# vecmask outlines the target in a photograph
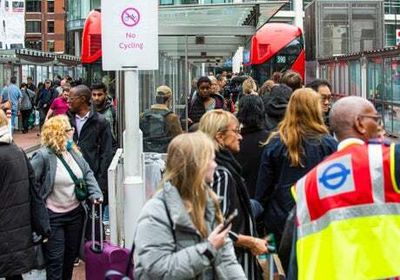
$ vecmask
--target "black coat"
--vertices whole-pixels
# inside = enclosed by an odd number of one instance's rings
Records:
[[[29,179],[28,168],[24,153],[13,143],[4,143],[0,142],[0,195],[1,199],[0,208],[0,277],[4,277],[22,274],[27,272],[34,268],[35,262],[35,254],[32,239],[31,214],[31,200]]]
[[[91,111],[87,120],[81,130],[79,137],[78,136],[78,132],[76,128],[75,114],[68,112],[68,116],[71,124],[75,129],[73,139],[80,149],[84,158],[87,162],[92,170],[99,185],[103,192],[107,192],[107,171],[110,163],[111,163],[113,155],[113,139],[109,122],[99,113]]]
[[[264,207],[264,214],[263,218],[267,231],[274,233],[276,239],[279,244],[287,217],[295,203],[290,190],[294,183],[306,174],[327,156],[336,151],[337,145],[337,141],[329,135],[325,135],[314,139],[307,139],[303,145],[304,155],[301,160],[304,167],[295,167],[291,166],[287,153],[287,149],[285,145],[279,137],[274,137],[265,147],[262,154],[256,189],[256,198]]]
[[[190,100],[189,105],[188,117],[192,120],[192,123],[198,123],[203,115],[206,113],[206,109],[205,109],[203,101],[196,95],[197,96],[193,97],[195,99]],[[224,109],[224,100],[222,96],[215,94],[211,94],[210,97],[215,99],[215,108],[213,109]]]
[[[262,143],[266,141],[269,133],[265,130],[257,127],[243,127],[241,130],[241,134],[243,138],[240,145],[240,152],[234,156],[242,167],[242,177],[245,179],[248,192],[250,198],[255,198],[256,186],[258,174],[260,163],[261,154],[263,149]]]
[[[240,164],[236,161],[231,152],[225,149],[221,149],[216,154],[216,161],[218,166],[214,174],[214,180],[212,186],[213,189],[221,199],[221,209],[225,218],[237,208],[239,216],[233,220],[231,231],[240,234],[252,236],[256,236],[256,230],[247,189],[243,179],[241,176],[241,169]],[[256,258],[252,256],[250,252],[242,248],[235,247],[235,252],[239,262],[244,269],[248,279],[260,279],[260,270]]]

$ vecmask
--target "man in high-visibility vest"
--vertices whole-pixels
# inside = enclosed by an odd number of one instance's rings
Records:
[[[381,279],[400,276],[400,144],[386,144],[377,139],[382,130],[381,119],[373,105],[364,98],[352,96],[343,98],[335,103],[330,113],[330,121],[331,127],[339,141],[338,151],[327,158],[296,183],[293,192],[297,201],[296,212],[297,237],[296,242],[298,273],[298,279]]]

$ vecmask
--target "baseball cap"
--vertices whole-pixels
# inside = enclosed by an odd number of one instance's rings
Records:
[[[156,91],[156,96],[167,97],[171,96],[172,95],[172,91],[170,87],[163,85],[161,86],[159,86]]]

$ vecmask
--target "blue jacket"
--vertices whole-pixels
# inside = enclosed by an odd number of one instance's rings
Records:
[[[337,146],[337,142],[331,135],[324,135],[317,138],[307,139],[303,145],[304,155],[301,160],[304,167],[295,167],[291,166],[287,153],[287,149],[285,145],[279,137],[273,138],[265,147],[262,154],[258,177],[256,187],[256,198],[265,208],[263,219],[268,232],[274,233],[277,243],[279,244],[288,214],[295,204],[290,189],[294,183],[320,162],[327,156],[336,151]]]

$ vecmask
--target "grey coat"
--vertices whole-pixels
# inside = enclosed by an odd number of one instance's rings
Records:
[[[147,202],[140,214],[134,240],[136,246],[134,254],[135,272],[135,279],[246,279],[242,268],[237,261],[234,253],[232,241],[227,239],[224,246],[217,251],[212,246],[207,240],[202,238],[200,234],[193,224],[189,215],[185,209],[183,202],[176,188],[167,182],[163,191],[156,194],[154,198]],[[207,202],[205,217],[209,233],[217,226],[215,218],[215,207],[210,197]],[[204,253],[208,249],[214,257],[212,263]],[[169,218],[166,211],[170,214],[171,222]]]
[[[35,173],[36,179],[40,188],[39,192],[44,200],[48,197],[53,190],[56,172],[57,164],[57,157],[55,153],[50,149],[45,147],[41,147],[33,156],[31,160],[32,165]],[[89,195],[89,200],[104,198],[93,173],[88,164],[80,154],[72,149],[70,153],[73,157],[78,165],[81,169],[88,189]]]

